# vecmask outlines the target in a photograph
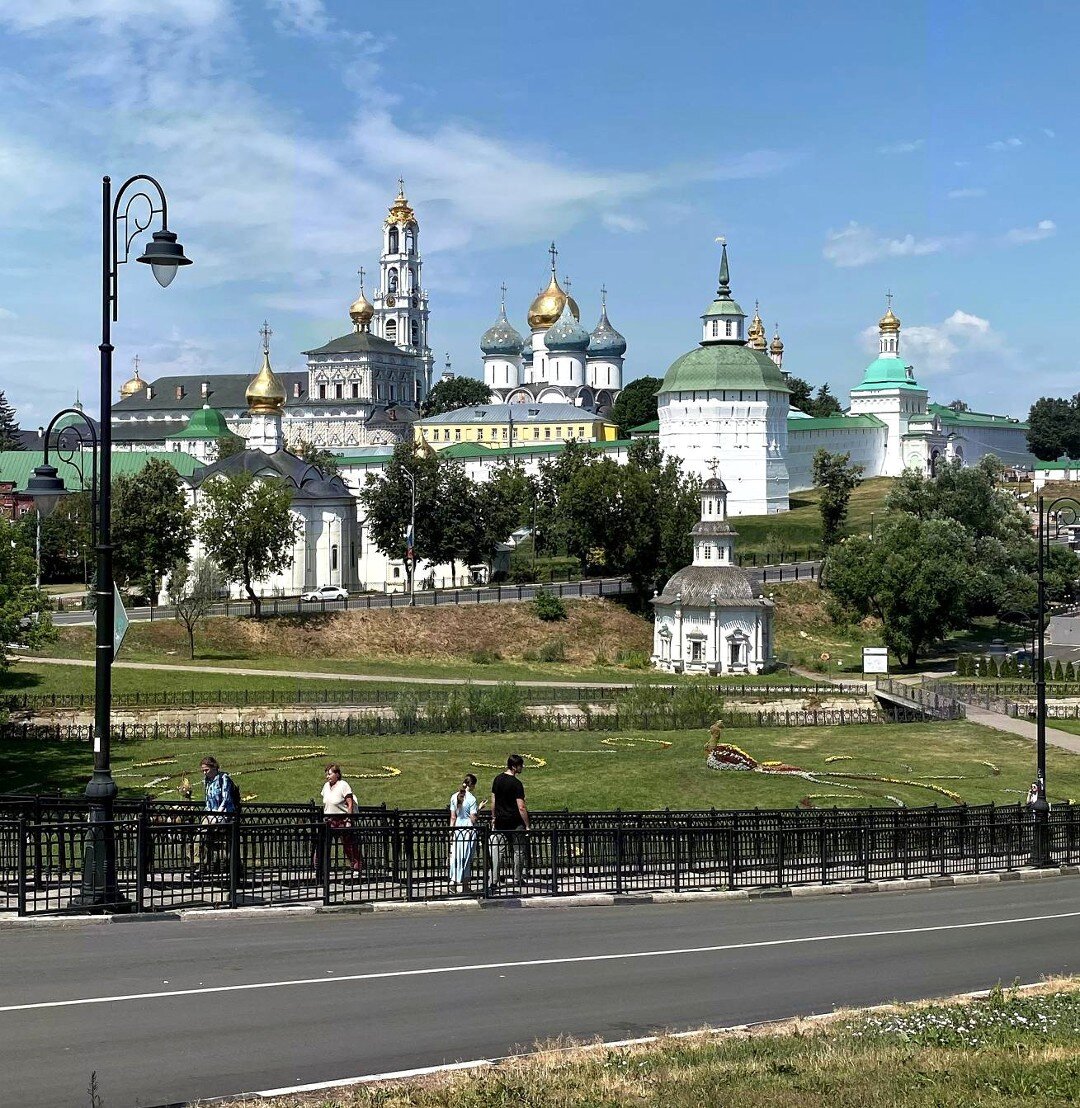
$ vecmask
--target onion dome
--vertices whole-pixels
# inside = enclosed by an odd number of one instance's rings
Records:
[[[769,346],[769,350],[770,354],[778,355],[783,353],[784,349],[784,344],[779,335],[778,326],[777,326],[772,340]]]
[[[530,339],[525,339],[520,352],[524,363],[528,363],[533,360],[534,352]]]
[[[374,314],[374,305],[367,299],[361,283],[359,297],[349,306],[349,316],[359,332],[367,329]]]
[[[707,479],[702,485],[700,490],[702,494],[715,494],[726,493],[729,491],[721,478],[713,476]]]
[[[766,332],[764,325],[759,313],[759,304],[755,301],[755,313],[747,329],[747,345],[751,348],[756,350],[765,351],[767,347]]]
[[[590,336],[579,323],[573,302],[565,298],[559,319],[545,333],[544,342],[549,352],[585,351],[589,347]]]
[[[894,314],[890,304],[885,314],[879,321],[879,328],[882,333],[899,333],[901,325],[900,319]]]
[[[264,350],[264,359],[261,369],[248,385],[246,392],[246,398],[250,412],[281,412],[285,405],[286,397],[285,386],[271,368],[268,351]]]
[[[399,190],[396,198],[391,206],[385,224],[404,224],[415,221],[415,214],[405,197],[403,180],[399,177]]]
[[[548,330],[560,317],[567,302],[575,318],[580,320],[580,312],[577,304],[559,285],[556,275],[553,271],[547,288],[540,292],[531,304],[528,315],[528,322],[532,331]]]
[[[520,355],[524,341],[521,335],[507,319],[504,301],[500,308],[500,314],[495,323],[485,331],[480,340],[480,350],[485,355],[499,355],[513,357]]]
[[[605,299],[602,309],[602,313],[599,322],[589,337],[588,352],[589,357],[620,357],[625,354],[627,347],[625,337],[613,327],[608,318]]]
[[[120,389],[120,394],[122,398],[133,396],[145,390],[147,386],[145,381],[140,377],[138,367],[136,364],[133,377],[123,383]]]

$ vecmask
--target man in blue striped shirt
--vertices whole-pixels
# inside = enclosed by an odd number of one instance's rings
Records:
[[[228,816],[236,813],[233,784],[228,774],[222,770],[214,757],[208,756],[202,759],[200,766],[204,780],[206,814],[202,821],[207,830],[195,840],[195,876],[203,876],[216,871],[227,871],[227,844],[225,828],[213,826],[226,822]]]

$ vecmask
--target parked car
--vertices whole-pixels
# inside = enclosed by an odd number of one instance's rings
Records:
[[[309,602],[333,600],[347,600],[349,595],[347,590],[340,586],[324,585],[301,593],[300,599],[304,602]]]

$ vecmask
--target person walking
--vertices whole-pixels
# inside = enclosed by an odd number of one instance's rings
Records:
[[[352,826],[352,821],[349,817],[357,813],[358,804],[350,785],[343,777],[340,765],[336,762],[327,764],[325,768],[325,782],[322,788],[322,795],[324,819],[328,826],[327,842],[335,835],[341,839],[347,862],[354,873],[362,872],[362,859]],[[320,858],[316,855],[316,869],[321,871]]]
[[[205,813],[202,819],[203,833],[196,836],[193,848],[195,866],[193,872],[194,876],[201,877],[216,872],[227,872],[227,823],[238,813],[239,790],[230,776],[220,768],[218,761],[212,756],[206,756],[199,765],[203,775],[205,798]],[[186,798],[190,800],[190,786],[186,791]]]
[[[449,874],[450,892],[469,892],[472,856],[475,847],[478,806],[473,790],[477,782],[475,775],[468,773],[464,777],[461,787],[450,799],[449,807],[451,835]]]
[[[520,886],[522,880],[528,834],[531,829],[531,820],[525,801],[525,791],[519,776],[524,767],[524,760],[519,754],[511,754],[507,760],[507,768],[493,779],[491,792],[492,818],[491,853],[491,889],[497,889],[503,880],[503,871],[508,863],[512,863],[513,883]]]

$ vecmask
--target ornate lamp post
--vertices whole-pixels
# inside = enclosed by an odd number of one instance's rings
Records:
[[[110,751],[111,707],[111,672],[115,608],[111,535],[111,491],[112,323],[117,319],[119,266],[131,260],[132,243],[160,217],[160,225],[136,261],[150,265],[157,282],[164,288],[171,283],[179,267],[191,264],[175,234],[168,229],[167,199],[159,182],[141,173],[126,180],[113,198],[110,176],[102,177],[102,326],[100,350],[100,420],[92,485],[96,486],[94,541],[96,553],[96,617],[94,771],[85,791],[89,804],[89,825],[84,848],[81,892],[72,901],[73,906],[102,909],[125,904],[117,885],[113,809],[117,788],[111,772]],[[28,490],[47,513],[65,491],[63,480],[48,462],[48,438],[56,421],[55,417],[46,434],[43,463],[28,483]],[[88,428],[94,445],[93,425],[83,416]]]
[[[1049,825],[1049,806],[1046,796],[1046,686],[1045,663],[1046,613],[1045,582],[1045,567],[1050,555],[1050,541],[1049,524],[1051,514],[1055,515],[1055,521],[1058,526],[1064,516],[1069,523],[1080,517],[1080,501],[1070,496],[1058,497],[1047,503],[1041,495],[1037,502],[1038,515],[1037,598],[1037,629],[1036,688],[1037,768],[1036,781],[1038,794],[1032,805],[1035,820],[1031,856],[1031,863],[1036,866],[1046,866],[1050,860]]]

